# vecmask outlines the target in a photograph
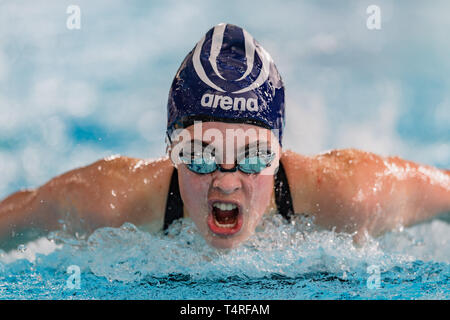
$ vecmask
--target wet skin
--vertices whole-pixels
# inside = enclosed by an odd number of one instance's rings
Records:
[[[370,153],[353,149],[331,151],[312,157],[303,156],[290,151],[278,151],[271,167],[266,168],[263,174],[247,174],[240,172],[216,172],[204,175],[193,173],[183,164],[178,165],[180,191],[184,204],[184,215],[193,220],[199,232],[211,246],[218,248],[231,248],[237,246],[251,236],[264,214],[274,214],[276,208],[273,195],[273,173],[280,160],[284,165],[291,190],[295,212],[311,214],[318,226],[354,234],[355,241],[361,241],[366,233],[375,236],[402,225],[407,226],[450,211],[450,173],[446,171],[393,157],[383,157]],[[149,161],[123,157],[113,157],[104,159],[56,177],[37,189],[20,191],[0,201],[0,247],[6,247],[11,240],[12,231],[16,235],[31,229],[44,233],[60,228],[59,220],[63,219],[72,231],[89,233],[100,227],[107,226],[117,227],[128,221],[152,232],[162,229],[168,189],[174,166],[170,157]],[[212,206],[215,202],[232,203],[238,206],[241,222],[240,230],[229,235],[218,234],[212,225],[211,216]],[[209,122],[203,124],[203,130],[214,129],[224,133],[228,129],[250,129],[253,125]],[[263,139],[275,150],[278,143],[268,130]],[[234,163],[225,163],[221,166],[226,169],[232,168]],[[243,148],[242,143],[234,148]],[[227,145],[222,146],[226,153]]]

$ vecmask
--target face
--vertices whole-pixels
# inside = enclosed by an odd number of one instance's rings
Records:
[[[220,164],[222,171],[218,170],[211,173],[201,174],[193,172],[183,163],[177,165],[180,191],[186,210],[201,234],[210,245],[217,248],[232,248],[237,246],[253,234],[263,215],[272,203],[274,183],[274,173],[279,164],[279,159],[281,152],[277,138],[269,130],[246,124],[232,124],[220,122],[204,122],[200,126],[193,125],[185,129],[188,134],[179,144],[187,143],[198,146],[201,150],[214,149],[215,160]],[[245,173],[238,170],[234,171],[237,156],[244,153],[248,149],[253,150],[262,150],[275,153],[270,166],[264,169],[259,173]],[[174,154],[175,148],[171,148]]]

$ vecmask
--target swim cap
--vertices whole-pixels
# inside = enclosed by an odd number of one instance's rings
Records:
[[[235,123],[247,123],[278,131],[279,142],[281,146],[283,129],[285,120],[284,103],[284,88],[282,80],[271,57],[247,31],[235,25],[221,23],[210,29],[185,58],[177,72],[170,89],[167,109],[168,113],[167,134],[169,140],[174,129],[185,128],[197,121],[217,121]]]

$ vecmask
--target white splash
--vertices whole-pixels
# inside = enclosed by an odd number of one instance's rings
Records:
[[[64,246],[56,243],[44,237],[43,237],[36,240],[23,245],[19,245],[18,248],[7,253],[0,253],[0,262],[7,264],[21,259],[25,259],[31,262],[36,261],[36,255],[39,254],[47,255],[53,252],[58,249],[60,249]]]

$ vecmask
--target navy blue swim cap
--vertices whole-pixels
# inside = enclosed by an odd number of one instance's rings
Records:
[[[285,120],[284,103],[284,85],[271,57],[248,32],[238,26],[222,23],[210,29],[185,58],[177,72],[169,92],[167,134],[169,138],[175,129],[185,128],[191,125],[196,121],[216,121],[234,123],[247,123],[278,131],[279,142],[281,146],[283,129]]]

